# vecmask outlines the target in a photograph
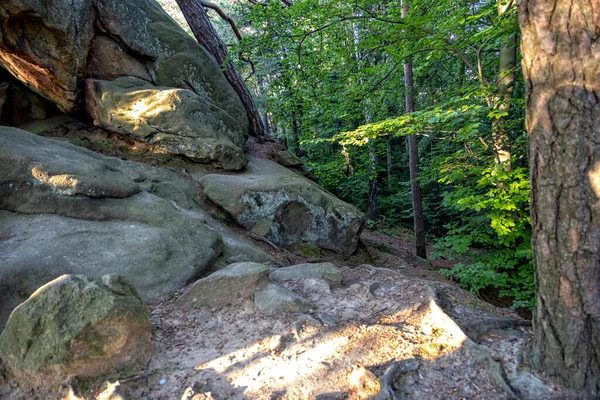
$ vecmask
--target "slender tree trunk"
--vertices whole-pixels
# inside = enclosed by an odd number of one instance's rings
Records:
[[[552,375],[560,377],[570,386],[581,391],[586,398],[600,398],[600,102],[600,0],[520,0],[519,16],[522,33],[523,68],[527,90],[526,98],[532,192],[531,209],[536,285],[535,333],[533,356],[534,365]]]
[[[369,163],[369,206],[367,214],[367,218],[375,222],[377,218],[378,210],[378,195],[377,172],[377,158],[375,148],[375,144],[374,140],[368,143]],[[370,121],[366,122],[369,123]]]
[[[298,117],[297,113],[294,109],[291,114],[292,122],[292,132],[288,135],[287,146],[288,148],[293,154],[298,155],[299,149],[299,130],[300,132]]]
[[[416,249],[416,254],[420,257],[427,258],[425,235],[424,220],[421,195],[420,183],[418,179],[418,152],[417,137],[410,134],[407,138],[408,143],[409,169],[411,184],[411,195],[412,201],[414,226]],[[415,111],[414,96],[414,88],[412,60],[409,58],[404,65],[404,78],[406,89],[406,112],[410,113]],[[406,18],[409,5],[407,0],[405,0],[402,10],[402,18]]]
[[[232,62],[228,60],[228,54],[226,46],[220,38],[212,25],[208,16],[200,1],[201,0],[176,0],[186,20],[199,44],[215,57],[216,61],[222,66],[224,75],[239,97],[242,102],[247,114],[250,124],[249,131],[250,135],[263,139],[267,138],[268,136],[262,120],[254,102],[252,95],[239,72],[235,68]]]
[[[263,125],[265,129],[265,133],[268,135],[271,135],[269,121],[268,111],[266,109],[265,112],[263,116]]]
[[[377,159],[375,145],[375,139],[368,143],[369,167],[369,183],[368,181],[369,191],[367,218],[372,221],[375,222],[377,218],[378,206],[377,162]],[[354,24],[353,28],[355,51],[355,55],[357,62],[360,62],[362,58],[359,48],[360,40],[360,30],[358,24]],[[371,121],[370,104],[368,97],[365,101],[365,121],[368,125]]]
[[[510,109],[510,102],[513,95],[515,80],[515,76],[514,69],[516,65],[517,49],[517,42],[516,33],[503,39],[501,46],[499,57],[499,71],[497,85],[498,98],[494,107],[496,111],[503,113],[508,113]],[[509,133],[506,126],[507,116],[503,116],[493,120],[492,125],[492,149],[494,153],[496,164],[507,170],[511,169],[510,159],[511,155]],[[500,18],[514,5],[513,1],[505,0],[498,0],[498,13]]]
[[[392,179],[392,170],[393,166],[392,153],[392,139],[391,135],[388,135],[386,144],[387,156],[386,162],[387,176],[387,183],[389,189],[391,187]]]

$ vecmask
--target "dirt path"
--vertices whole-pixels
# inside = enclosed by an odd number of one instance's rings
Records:
[[[314,313],[267,316],[255,310],[251,301],[222,308],[184,313],[176,305],[175,297],[153,308],[152,315],[157,351],[145,374],[135,379],[122,382],[118,391],[129,399],[365,399],[376,394],[382,384],[377,380],[393,362],[402,370],[394,383],[397,398],[416,399],[514,399],[516,390],[505,383],[501,364],[493,359],[502,360],[501,354],[512,361],[509,371],[516,377],[521,349],[531,333],[526,327],[482,336],[483,347],[468,339],[455,321],[462,323],[517,318],[511,311],[494,308],[452,285],[408,277],[395,271],[364,267],[344,271],[341,285],[321,293],[307,293],[299,283],[287,282],[286,286],[311,300],[316,306]],[[571,395],[528,374],[528,393],[519,393],[520,398],[566,399]],[[437,304],[442,304],[455,319],[451,319]]]

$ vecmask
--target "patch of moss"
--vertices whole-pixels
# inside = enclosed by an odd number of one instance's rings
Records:
[[[91,149],[92,146],[88,138],[74,137],[69,140],[70,143],[76,146],[81,147],[88,149]]]

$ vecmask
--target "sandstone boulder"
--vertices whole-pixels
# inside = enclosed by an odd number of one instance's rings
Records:
[[[203,306],[214,307],[222,307],[246,299],[251,298],[257,286],[262,280],[266,278],[270,271],[269,267],[262,264],[250,262],[241,262],[232,264],[206,277],[195,282],[179,299],[180,303],[188,307],[199,307]]]
[[[254,306],[260,311],[266,314],[275,314],[287,312],[294,313],[304,313],[309,311],[315,307],[312,303],[288,289],[275,283],[268,282],[261,285],[257,290],[254,297]]]
[[[82,148],[30,134],[13,128],[1,127],[0,132],[0,211],[0,272],[0,328],[12,310],[41,285],[63,274],[82,274],[93,276],[114,273],[122,275],[135,285],[145,300],[155,300],[172,292],[197,278],[203,270],[213,265],[223,248],[222,236],[209,227],[206,219],[190,217],[187,213],[195,210],[194,189],[180,176],[167,170],[102,156]]]
[[[0,65],[31,89],[53,102],[65,113],[82,112],[81,105],[86,105],[95,123],[112,131],[159,143],[161,151],[183,154],[202,161],[215,161],[225,168],[240,169],[246,162],[242,149],[248,130],[248,121],[245,110],[239,98],[225,78],[219,66],[212,56],[174,22],[154,0],[85,0],[74,3],[66,0],[43,2],[35,0],[4,0],[0,5]],[[105,116],[126,100],[132,100],[131,108],[121,107],[114,113],[130,112],[129,119],[137,119],[147,125],[157,121],[159,112],[175,109],[179,119],[184,114],[182,125],[173,126],[168,122],[156,124],[157,135],[140,135],[138,128],[133,132],[120,125],[120,118],[110,119]],[[135,84],[128,83],[130,91],[125,90],[121,77],[134,77],[140,81]],[[153,111],[142,111],[139,107],[159,104],[161,108]],[[134,100],[131,94],[138,90]],[[118,83],[107,83],[116,79]]]
[[[109,81],[104,81],[89,79],[86,83],[86,107],[95,124],[107,130],[127,135],[154,145],[158,151],[183,155],[197,162],[207,163],[214,161],[216,165],[228,170],[238,170],[243,168],[247,161],[243,149],[245,138],[243,133],[236,128],[236,121],[226,112],[190,90],[155,86],[137,78],[127,77]]]
[[[117,275],[106,275],[99,279],[90,279],[84,276],[64,275],[41,287],[26,301],[14,310],[0,339],[0,357],[10,376],[23,386],[36,387],[56,387],[73,375],[85,380],[96,380],[115,375],[123,377],[139,372],[148,362],[154,351],[148,310],[133,286]]]
[[[276,152],[274,156],[274,160],[281,165],[288,167],[300,167],[304,165],[301,159],[296,156],[288,151],[280,151]]]
[[[332,263],[328,262],[323,263],[312,263],[301,264],[277,269],[270,274],[270,279],[276,281],[300,280],[313,279],[323,279],[337,285],[341,284],[341,270]]]
[[[259,231],[268,239],[278,245],[292,245],[298,243],[317,243],[320,247],[348,255],[355,251],[358,241],[358,236],[364,225],[364,215],[354,207],[338,199],[312,182],[269,160],[250,158],[247,171],[234,175],[211,174],[203,177],[200,181],[206,195],[233,216],[239,224],[250,230],[257,226],[255,232]]]

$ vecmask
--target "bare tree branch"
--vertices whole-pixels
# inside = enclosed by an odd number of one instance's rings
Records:
[[[236,24],[234,20],[228,15],[217,5],[213,3],[204,0],[200,0],[201,5],[214,11],[224,20],[229,24],[234,34],[240,42],[243,38],[243,37]],[[249,64],[251,68],[251,72],[244,80],[245,83],[251,76],[255,74],[256,70],[253,61],[248,58],[245,55],[241,54],[239,55],[239,59]],[[257,4],[255,1],[253,4]]]
[[[217,5],[213,3],[204,0],[200,0],[201,5],[206,8],[212,9],[224,20],[229,23],[230,26],[237,39],[241,41],[243,37],[242,36],[234,20],[230,17]]]

